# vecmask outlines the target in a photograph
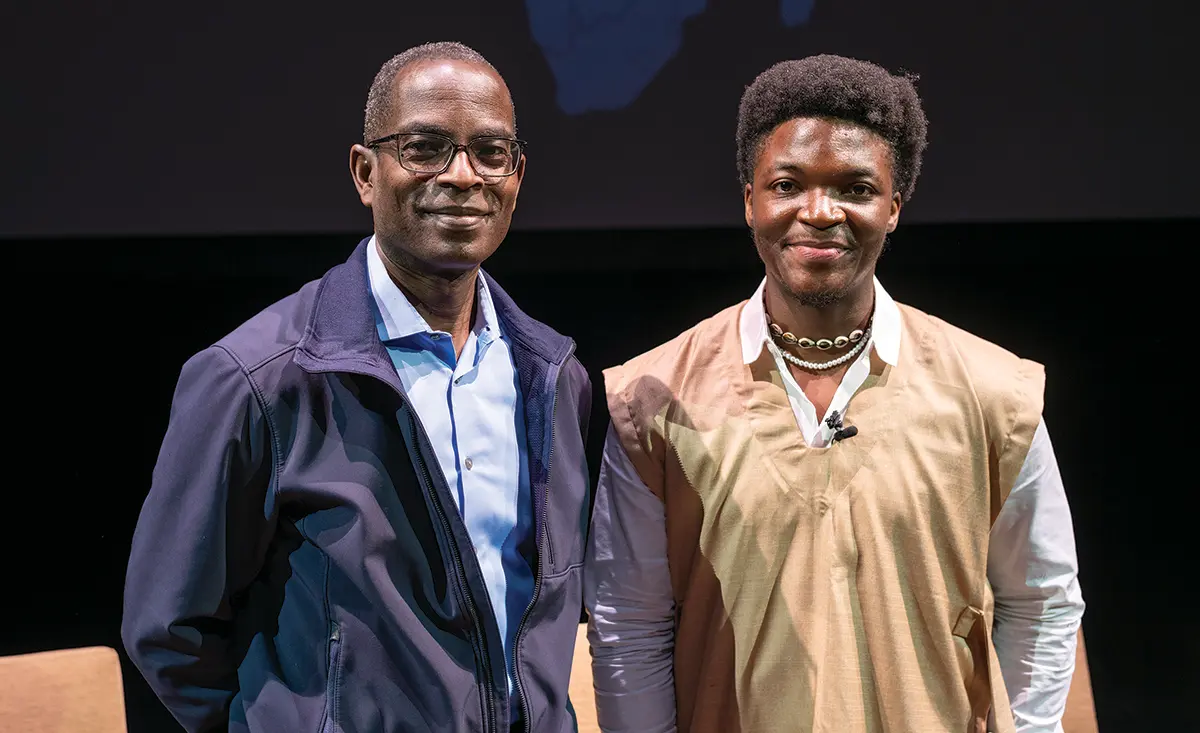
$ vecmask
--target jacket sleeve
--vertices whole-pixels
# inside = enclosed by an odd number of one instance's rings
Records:
[[[136,526],[126,578],[122,638],[129,656],[165,705],[189,733],[226,730],[230,705],[238,687],[237,670],[246,648],[236,632],[240,594],[254,582],[275,526],[274,478],[271,433],[260,395],[242,365],[226,350],[216,345],[192,357],[183,368],[174,394],[168,426],[153,474],[151,487]]]
[[[580,382],[578,410],[581,436],[584,446],[588,444],[593,395],[592,384],[589,376],[582,363],[576,362]]]

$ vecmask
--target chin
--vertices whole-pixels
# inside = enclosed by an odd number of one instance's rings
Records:
[[[793,269],[781,273],[781,283],[791,292],[798,296],[803,293],[813,293],[840,292],[847,289],[849,278],[840,272],[803,270]]]
[[[797,277],[794,273],[787,273],[781,283],[786,294],[800,304],[807,307],[822,308],[835,304],[847,296],[851,289],[846,278],[828,274],[816,275],[808,272]]]
[[[385,257],[396,265],[408,270],[432,275],[451,276],[478,266],[494,251],[490,238],[479,237],[465,238],[446,238],[435,232],[409,230],[394,234],[387,239],[390,245],[384,245]]]
[[[453,269],[465,269],[481,265],[486,260],[498,249],[499,243],[494,241],[489,237],[446,237],[442,236],[435,239],[429,248],[432,260],[442,267]]]
[[[846,295],[846,291],[824,290],[806,290],[795,292],[792,294],[796,301],[801,305],[807,307],[820,309],[832,306],[840,302]]]

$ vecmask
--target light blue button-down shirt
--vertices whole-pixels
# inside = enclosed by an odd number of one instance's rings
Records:
[[[513,682],[513,640],[521,618],[531,600],[534,581],[532,569],[519,548],[531,539],[533,521],[524,418],[511,351],[502,332],[485,279],[477,276],[475,323],[460,356],[456,358],[450,333],[433,331],[389,276],[372,237],[368,247],[368,276],[375,308],[377,328],[408,397],[427,434],[470,537],[484,577],[505,650],[511,708],[515,719],[520,707],[511,698],[516,688]]]

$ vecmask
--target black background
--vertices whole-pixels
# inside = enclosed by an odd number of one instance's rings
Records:
[[[1200,648],[1195,619],[1195,480],[1191,462],[1189,325],[1195,314],[1184,274],[1160,253],[1193,237],[1194,221],[1166,222],[902,226],[880,264],[879,276],[894,296],[1047,365],[1046,415],[1072,506],[1087,610],[1084,622],[1098,713],[1104,733],[1190,730]],[[184,360],[257,311],[348,256],[359,235],[335,236],[14,242],[25,253],[13,270],[7,311],[9,444],[3,557],[7,559],[0,654],[98,644],[120,647],[121,592],[130,539],[165,425],[175,379]],[[647,349],[753,291],[762,273],[745,231],[711,229],[686,231],[546,232],[512,234],[488,267],[527,311],[577,339],[579,356],[599,385],[599,370]],[[131,733],[175,729],[134,668],[125,666]],[[594,467],[607,419],[597,394],[590,448]]]
[[[509,79],[531,158],[513,233],[487,267],[527,311],[573,337],[597,386],[600,370],[651,347],[752,292],[763,273],[739,219],[732,136],[738,95],[758,71],[782,58],[829,50],[919,71],[931,121],[927,167],[878,273],[892,295],[1047,366],[1047,420],[1072,504],[1087,611],[1084,624],[1100,726],[1105,733],[1194,730],[1200,644],[1196,621],[1191,333],[1196,311],[1188,261],[1199,219],[1195,123],[1174,100],[1193,74],[1183,51],[1191,25],[1152,4],[1082,3],[818,3],[811,24],[789,31],[776,22],[775,2],[717,0],[684,26],[681,50],[628,110],[567,117],[554,106],[554,76],[530,38],[523,4],[512,0],[433,5],[208,5],[183,12],[139,0],[103,9],[59,1],[0,9],[0,76],[7,102],[0,123],[0,244],[4,245],[5,453],[0,655],[96,644],[120,648],[121,593],[129,543],[166,422],[173,385],[184,359],[345,257],[370,226],[346,175],[346,148],[359,135],[365,91],[380,62],[414,42],[458,37],[485,53]],[[177,729],[127,659],[124,668],[130,733]],[[596,459],[606,414],[597,395],[590,449]]]
[[[148,0],[85,4],[74,0],[45,0],[0,8],[0,74],[7,112],[0,122],[0,236],[347,232],[367,225],[348,175],[348,148],[360,140],[366,92],[381,63],[407,46],[430,40],[461,39],[486,55],[510,82],[522,137],[529,141],[529,174],[514,224],[520,229],[735,226],[741,221],[733,142],[738,100],[745,86],[773,62],[829,51],[917,72],[931,127],[925,174],[906,216],[910,222],[1063,220],[1193,216],[1200,193],[1200,150],[1187,107],[1197,75],[1185,2],[1090,0],[975,2],[955,0],[908,2],[817,0],[809,22],[789,30],[779,21],[779,0],[707,0],[707,10],[683,23],[679,51],[628,108],[569,116],[558,110],[555,75],[533,38],[523,0],[460,0],[448,3],[211,2],[184,6]],[[610,0],[617,28],[626,6],[674,6],[679,0]],[[595,73],[602,76],[620,65],[598,56]]]

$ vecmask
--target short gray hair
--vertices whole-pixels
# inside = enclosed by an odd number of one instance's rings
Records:
[[[494,66],[475,50],[459,42],[444,41],[427,43],[410,48],[395,56],[382,65],[370,88],[365,109],[363,134],[365,143],[391,133],[383,128],[391,114],[395,77],[407,66],[421,61],[447,60],[474,63],[485,67],[500,76]]]

